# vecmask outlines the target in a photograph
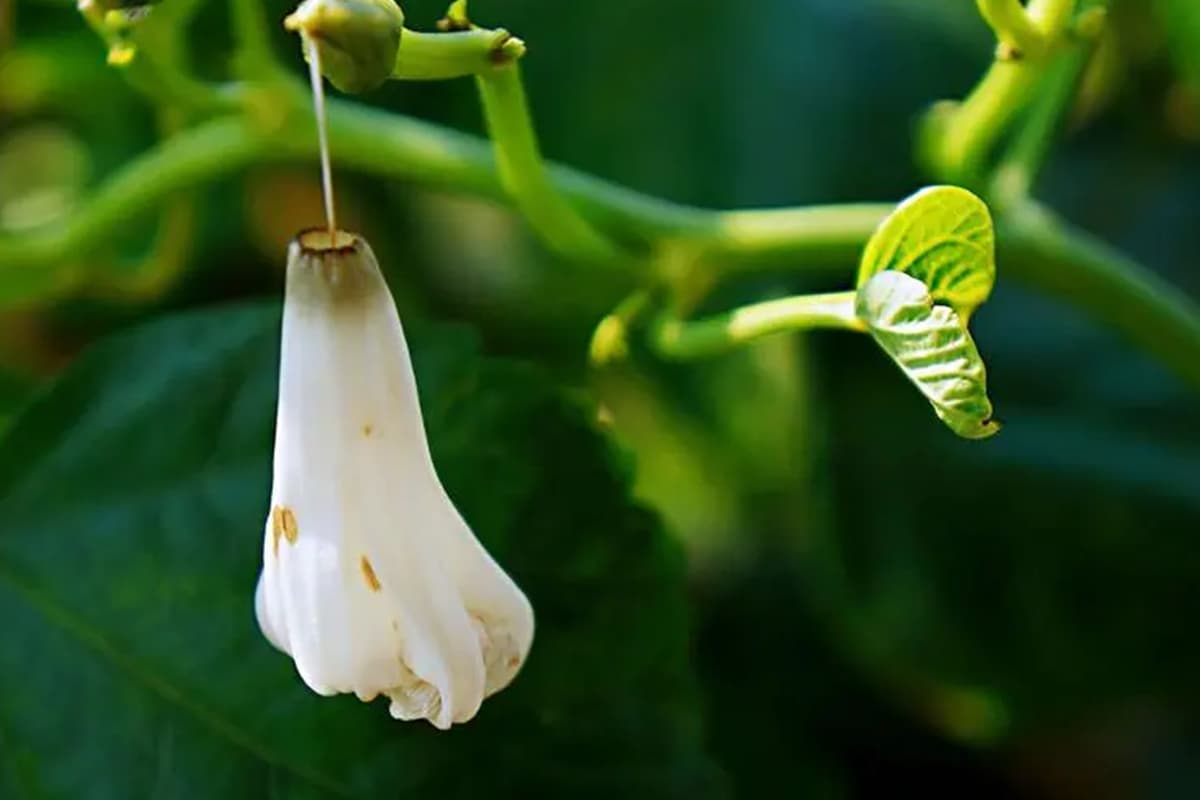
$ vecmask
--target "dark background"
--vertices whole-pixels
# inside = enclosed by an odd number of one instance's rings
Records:
[[[667,366],[638,351],[631,363],[597,372],[584,367],[591,328],[630,286],[548,258],[513,215],[492,203],[339,171],[343,215],[381,252],[405,320],[469,323],[488,355],[532,361],[575,398],[591,394],[635,473],[634,490],[686,547],[689,614],[668,617],[686,630],[697,688],[689,703],[713,777],[699,785],[743,797],[873,798],[920,790],[973,798],[1190,798],[1200,796],[1200,408],[1195,390],[1076,310],[1007,280],[1000,262],[997,289],[973,324],[1003,432],[987,442],[958,441],[867,338],[833,333],[770,340],[717,360]],[[656,195],[713,208],[898,199],[929,182],[913,165],[914,126],[931,101],[965,95],[992,57],[992,36],[966,0],[661,0],[649,1],[473,0],[476,21],[513,30],[530,44],[523,68],[544,151],[555,159]],[[1190,41],[1181,19],[1188,1],[1119,2],[1077,108],[1035,191],[1054,208],[1200,299],[1200,32]],[[314,166],[258,168],[193,192],[195,221],[180,279],[159,293],[121,301],[75,295],[4,312],[0,322],[0,415],[7,421],[95,339],[178,311],[279,294],[285,240],[321,214]],[[153,110],[103,65],[103,49],[66,2],[19,0],[0,45],[0,216],[47,182],[61,189],[61,217],[110,171],[154,144]],[[472,132],[482,127],[473,85],[390,85],[362,100]],[[849,287],[855,264],[820,283],[780,274],[723,285],[709,303],[715,309],[781,292]],[[222,76],[229,54],[224,3],[199,13],[192,38],[203,73]],[[131,255],[146,249],[155,222],[134,219],[116,235]],[[437,0],[409,0],[408,25],[429,30],[444,9]],[[37,94],[30,54],[50,58],[60,71],[54,91]],[[299,72],[296,44],[280,31],[277,52]],[[282,18],[288,4],[271,1],[271,17]]]

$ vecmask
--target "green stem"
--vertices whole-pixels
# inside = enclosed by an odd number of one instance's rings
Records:
[[[1029,53],[1005,53],[1001,51],[979,84],[963,102],[949,111],[939,109],[940,116],[934,116],[929,130],[933,140],[933,157],[938,174],[948,181],[977,185],[985,171],[985,162],[999,139],[1036,93],[1046,61],[1061,44],[1075,8],[1075,0],[1034,0],[1026,12],[1040,30],[1044,46]]]
[[[894,209],[894,204],[857,203],[794,208],[727,211],[717,213],[709,229],[687,236],[693,242],[703,244],[713,257],[728,259],[743,267],[792,261],[800,257],[855,264],[866,240],[886,215]]]
[[[1030,0],[1028,7],[1028,14],[1046,37],[1051,40],[1056,39],[1066,31],[1074,14],[1078,0]]]
[[[190,194],[182,194],[172,198],[160,215],[157,231],[148,251],[134,262],[115,269],[87,287],[89,294],[125,302],[152,300],[159,297],[171,286],[186,267],[191,254],[196,225],[196,198]]]
[[[640,317],[652,309],[653,293],[645,289],[639,289],[621,301],[614,310],[604,317],[595,329],[589,347],[589,360],[593,365],[600,366],[624,359],[629,354],[629,333]]]
[[[1051,148],[1064,114],[1074,96],[1079,79],[1091,53],[1091,48],[1076,47],[1058,56],[1047,70],[1045,77],[1026,119],[994,171],[990,196],[998,207],[1005,208],[1028,199],[1034,181]]]
[[[1121,252],[1086,233],[1072,228],[1043,210],[1038,209],[1004,218],[998,230],[999,254],[1006,272],[1043,291],[1084,308],[1092,317],[1111,326],[1195,386],[1200,387],[1200,308],[1192,299]]]
[[[600,234],[567,203],[551,181],[533,129],[518,64],[512,64],[478,74],[477,81],[488,129],[494,145],[497,169],[502,184],[528,222],[554,251],[565,257],[588,262],[618,261],[622,256],[614,245]]]
[[[722,212],[682,205],[645,195],[564,166],[549,165],[546,180],[592,223],[626,241],[651,248],[682,241],[704,255],[712,254],[723,271],[771,263],[815,274],[843,274],[893,205],[881,204]],[[268,134],[226,117],[187,130],[131,162],[108,180],[65,225],[15,237],[0,236],[0,304],[40,297],[37,286],[65,284],[58,272],[74,258],[105,245],[112,231],[158,208],[167,196],[269,159],[311,162],[316,158],[316,139],[311,129],[287,125]],[[1118,326],[1128,337],[1200,387],[1200,312],[1195,303],[1127,257],[1058,221],[1029,222],[1008,214],[1000,216],[1001,274],[1066,299],[1098,319]],[[340,163],[376,174],[497,198],[505,197],[494,155],[486,141],[431,124],[342,101],[330,104],[330,134]],[[278,101],[298,115],[307,115],[306,96],[298,88]]]
[[[715,355],[763,337],[779,333],[826,328],[864,332],[867,325],[855,315],[855,291],[828,294],[795,296],[748,305],[718,315],[695,321],[672,319],[661,320],[655,327],[653,340],[656,351],[663,357],[682,360]]]
[[[463,31],[427,33],[404,28],[402,32],[400,45],[392,78],[403,80],[444,80],[489,72],[519,59],[524,53],[525,47],[523,42],[502,29],[493,30],[478,28]]]
[[[782,264],[818,271],[856,261],[865,239],[895,206],[883,203],[818,206],[785,209],[716,211],[688,206],[640,193],[566,166],[545,163],[545,177],[552,190],[598,228],[643,250],[654,249],[668,239],[727,262],[733,269]],[[507,197],[497,175],[496,155],[485,140],[422,121],[335,99],[329,103],[330,138],[339,164],[381,176],[422,182],[499,199]],[[291,137],[272,154],[290,159],[313,157],[315,139]]]
[[[159,208],[163,201],[186,187],[196,186],[247,166],[265,156],[268,142],[250,131],[239,119],[222,119],[193,128],[174,136],[165,144],[130,162],[111,177],[80,212],[71,216],[65,224],[18,237],[0,237],[0,305],[11,305],[42,297],[44,293],[64,288],[74,282],[73,278],[59,279],[49,267],[68,263],[74,258],[84,257],[106,246],[115,231],[123,230],[130,220]]]
[[[936,158],[939,175],[952,182],[977,185],[981,176],[985,159],[1000,135],[1025,106],[1035,90],[1038,80],[1038,73],[1021,60],[996,60],[974,91],[951,112],[936,135],[938,140]]]
[[[1039,54],[1045,43],[1043,35],[1019,0],[976,0],[981,14],[996,34],[999,41],[1026,54],[1033,55]]]
[[[222,119],[178,134],[172,138],[169,152],[161,147],[150,155],[130,162],[110,179],[106,191],[98,195],[86,213],[73,216],[60,237],[52,239],[57,258],[89,249],[84,244],[101,245],[116,231],[126,226],[131,206],[157,207],[160,200],[175,193],[182,187],[198,185],[247,166],[263,156],[269,142],[250,129],[239,119]]]
[[[172,27],[175,21],[184,24],[197,7],[194,0],[172,7],[170,16],[160,19],[152,16],[143,24],[143,28],[123,38],[110,30],[104,21],[105,11],[93,0],[88,0],[79,4],[81,16],[108,48],[110,63],[115,53],[125,53],[113,65],[123,73],[131,86],[159,106],[171,105],[198,113],[214,113],[231,110],[234,106],[228,95],[218,88],[197,79],[187,71],[181,62],[184,44],[178,27]]]
[[[260,77],[270,74],[277,66],[271,50],[269,33],[260,0],[231,0],[230,7],[232,26],[236,47],[235,62],[238,73],[248,77]]]

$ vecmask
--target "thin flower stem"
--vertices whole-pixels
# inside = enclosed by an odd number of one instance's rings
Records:
[[[321,67],[320,51],[315,41],[305,34],[301,34],[309,61],[314,114],[318,139],[319,155],[325,215],[330,243],[336,242],[337,225],[336,208],[332,175],[331,157],[327,130],[328,126],[323,78]]]
[[[828,294],[795,296],[747,305],[718,315],[694,321],[667,318],[659,321],[654,327],[652,339],[656,352],[666,358],[682,360],[712,356],[772,334],[817,329],[837,329],[861,332],[866,330],[866,325],[855,313],[855,291]]]

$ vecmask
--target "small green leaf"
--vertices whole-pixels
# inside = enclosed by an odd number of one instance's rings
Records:
[[[873,337],[932,404],[937,415],[959,436],[972,439],[986,438],[996,433],[1001,426],[992,419],[992,405],[987,395],[985,366],[965,323],[955,310],[945,305],[935,305],[933,296],[923,282],[900,272],[888,270],[875,275],[859,290],[856,305],[857,314],[866,321]]]
[[[986,204],[968,190],[952,186],[936,186],[921,190],[904,201],[880,225],[868,243],[862,259],[856,285],[861,289],[874,276],[886,270],[907,273],[925,283],[934,301],[953,306],[965,323],[977,307],[987,300],[995,281],[995,246],[992,220]]]

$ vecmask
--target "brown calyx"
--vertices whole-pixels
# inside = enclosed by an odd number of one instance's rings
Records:
[[[355,234],[346,231],[338,230],[331,233],[328,228],[321,227],[307,229],[298,233],[295,240],[305,254],[349,254],[355,252],[358,247],[359,237]]]

